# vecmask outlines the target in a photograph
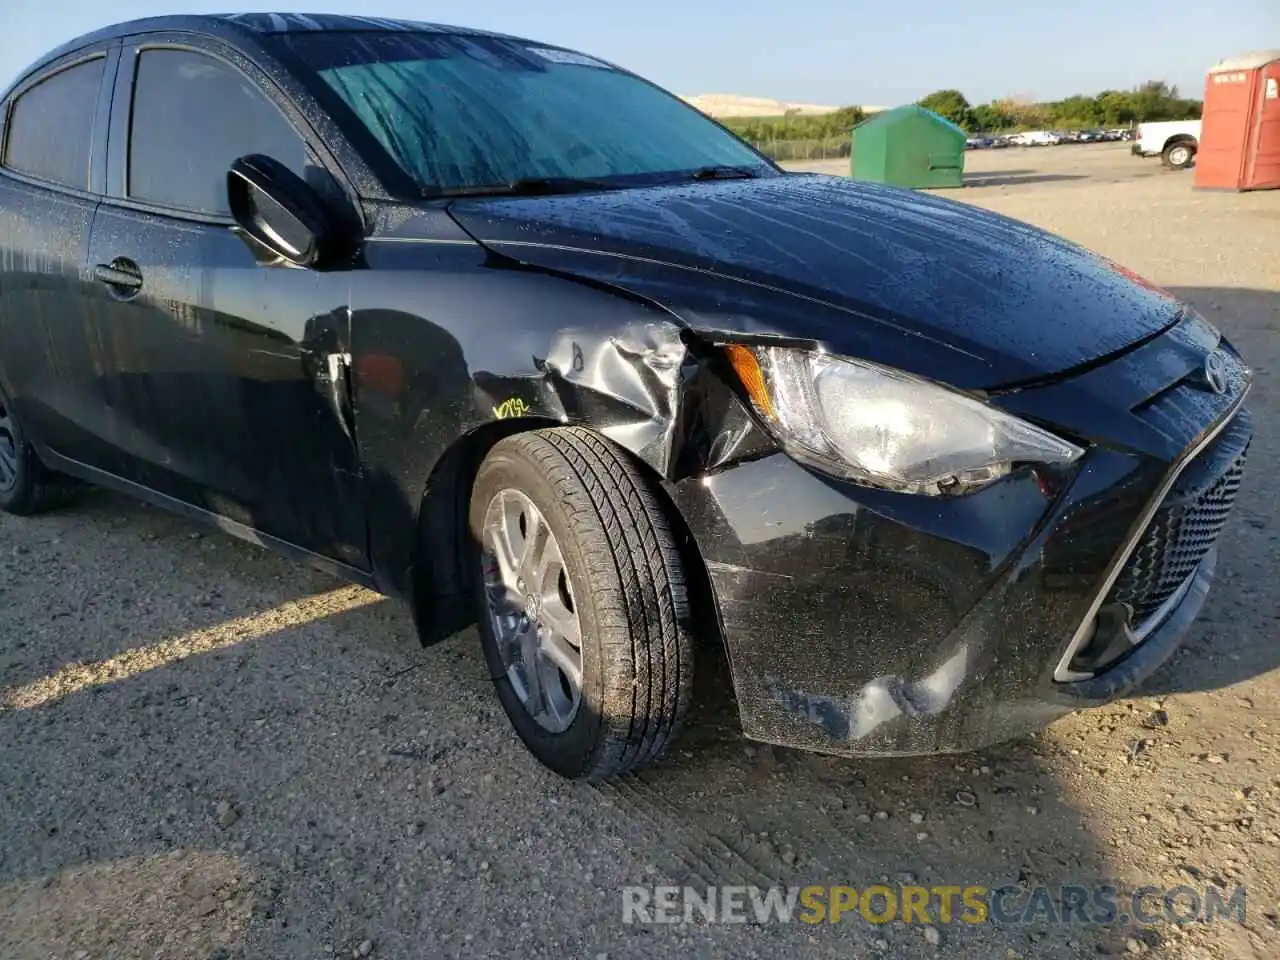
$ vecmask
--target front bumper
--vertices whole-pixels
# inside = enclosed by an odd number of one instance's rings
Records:
[[[1115,609],[1113,589],[1177,478],[1228,423],[1237,423],[1230,442],[1247,446],[1250,429],[1242,405],[1248,372],[1243,373],[1226,397],[1181,396],[1168,387],[1133,414],[1153,430],[1147,450],[1097,444],[1071,476],[1052,478],[1025,469],[967,498],[926,498],[876,491],[816,475],[778,452],[677,486],[675,498],[704,558],[728,653],[745,734],[753,739],[843,755],[906,755],[967,750],[1024,734],[1080,707],[1100,704],[1131,690],[1170,656],[1203,604],[1218,558],[1212,538],[1176,592],[1142,626],[1141,643],[1089,674],[1060,669],[1101,630],[1100,608]],[[1064,387],[1048,403],[1061,402]]]

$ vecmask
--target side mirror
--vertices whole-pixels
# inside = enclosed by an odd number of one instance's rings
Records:
[[[265,155],[249,155],[235,160],[227,175],[229,209],[241,230],[258,243],[288,262],[305,267],[315,266],[325,258],[335,240],[336,224],[319,196],[306,182],[282,164]]]

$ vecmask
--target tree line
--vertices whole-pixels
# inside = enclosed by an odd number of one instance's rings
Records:
[[[1202,101],[1181,97],[1176,87],[1163,81],[1150,81],[1128,91],[1107,90],[1092,96],[1077,94],[1058,101],[1034,102],[1010,98],[972,106],[960,91],[952,89],[936,91],[921,99],[920,104],[971,132],[997,132],[1022,129],[1085,129],[1127,126],[1134,122],[1194,119],[1201,117]]]
[[[1092,96],[1077,94],[1058,101],[1038,102],[1012,97],[972,106],[960,91],[952,89],[935,91],[917,102],[971,132],[999,132],[1034,129],[1082,129],[1123,127],[1135,122],[1200,118],[1202,101],[1182,98],[1176,87],[1163,81],[1150,81],[1128,91],[1107,90]],[[759,144],[780,141],[826,142],[847,136],[852,127],[866,118],[861,106],[845,106],[832,113],[817,115],[788,114],[778,117],[752,117],[720,118],[720,122],[748,141]]]

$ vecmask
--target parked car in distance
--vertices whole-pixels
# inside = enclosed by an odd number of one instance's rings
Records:
[[[1120,137],[1110,131],[1102,131],[1102,129],[1089,129],[1089,131],[1080,131],[1080,142],[1085,143],[1106,143],[1112,141],[1120,140]]]
[[[1020,132],[1011,137],[1013,143],[1023,146],[1046,146],[1059,144],[1062,140],[1061,135],[1053,131],[1043,130]]]
[[[1173,169],[1184,169],[1192,165],[1199,146],[1202,124],[1200,120],[1170,121],[1141,123],[1130,151],[1135,155],[1145,157],[1159,156],[1164,165]]]
[[[359,16],[243,14],[163,17],[116,25],[70,42],[30,67],[0,99],[0,506],[22,516],[54,508],[86,481],[141,498],[409,602],[423,643],[440,642],[473,623],[498,697],[520,738],[547,767],[572,779],[612,776],[655,759],[675,737],[692,695],[697,640],[724,645],[744,732],[751,738],[856,757],[957,751],[1008,738],[1131,691],[1170,655],[1203,604],[1250,443],[1249,370],[1233,346],[1194,310],[1111,261],[1023,223],[939,197],[836,177],[787,173],[690,105],[621,68],[567,48],[479,31]]]

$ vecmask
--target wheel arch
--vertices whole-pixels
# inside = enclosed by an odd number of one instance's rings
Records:
[[[410,584],[414,619],[420,641],[425,647],[437,643],[474,623],[473,589],[475,572],[467,561],[470,554],[468,515],[471,488],[483,459],[496,444],[508,437],[529,431],[562,427],[564,422],[540,417],[525,417],[490,421],[456,440],[440,458],[423,490],[416,518]],[[699,547],[666,481],[654,466],[588,424],[574,424],[591,430],[630,460],[655,493],[675,533],[689,590],[689,598],[698,636],[723,644],[719,615],[714,606],[709,573]]]
[[[1182,143],[1188,144],[1194,149],[1198,149],[1198,140],[1194,135],[1182,133],[1183,134],[1176,134],[1167,138],[1162,148],[1162,153],[1177,144]]]
[[[560,425],[557,421],[536,416],[488,421],[454,441],[437,460],[419,498],[414,525],[409,584],[410,597],[419,638],[424,646],[442,641],[474,621],[469,592],[472,584],[467,563],[467,515],[471,486],[482,461],[492,447],[505,438],[522,432]]]

